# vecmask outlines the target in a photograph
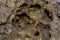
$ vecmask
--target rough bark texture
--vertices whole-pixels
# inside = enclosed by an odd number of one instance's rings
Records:
[[[0,0],[0,40],[60,40],[60,0]]]

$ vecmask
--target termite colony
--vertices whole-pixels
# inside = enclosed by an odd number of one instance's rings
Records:
[[[53,22],[53,8],[52,4],[49,3],[49,1],[41,1],[35,2],[37,1],[32,1],[32,3],[28,4],[30,3],[26,2],[19,6],[17,6],[15,11],[16,13],[15,17],[13,21],[13,23],[17,28],[18,26],[19,32],[16,34],[21,35],[19,36],[23,38],[24,36],[26,39],[25,40],[29,39],[30,40],[50,40],[51,34],[49,32],[50,28],[49,24],[52,20]]]

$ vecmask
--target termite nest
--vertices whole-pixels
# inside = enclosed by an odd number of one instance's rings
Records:
[[[46,1],[45,0],[43,4],[38,4],[37,2],[36,4],[27,4],[27,3],[24,3],[18,7],[16,11],[16,14],[14,19],[14,21],[12,21],[12,22],[15,26],[20,27],[20,29],[18,33],[18,35],[19,35],[23,37],[25,36],[25,37],[28,36],[30,38],[34,40],[36,36],[37,39],[41,39],[39,37],[41,37],[42,38],[42,40],[49,40],[51,38],[51,35],[49,31],[50,30],[50,25],[48,24],[53,21],[53,14],[52,13],[54,12],[52,11],[52,7],[51,7],[52,5],[49,4],[49,2]],[[45,3],[45,5],[44,4]],[[46,5],[46,6],[45,5]],[[44,7],[45,6],[45,7]],[[18,29],[19,29],[19,28]]]

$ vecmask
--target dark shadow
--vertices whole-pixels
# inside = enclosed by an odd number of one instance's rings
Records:
[[[47,4],[49,4],[49,2],[47,1],[44,2]]]
[[[30,18],[27,14],[23,12],[22,14],[16,14],[16,16],[22,18],[20,17],[27,16],[25,17]]]
[[[57,16],[59,19],[60,17],[59,15],[58,15]]]
[[[51,34],[49,32],[49,36],[51,39]]]
[[[45,13],[48,17],[48,18],[52,20],[52,16],[49,16],[50,13],[49,10],[45,9],[44,11]]]
[[[36,8],[40,9],[41,7],[41,5],[37,4],[33,5],[30,5],[30,7]]]
[[[21,5],[19,6],[21,7],[28,6],[28,4],[24,3]]]
[[[36,33],[35,32],[34,36],[39,36],[39,32],[37,30]]]

